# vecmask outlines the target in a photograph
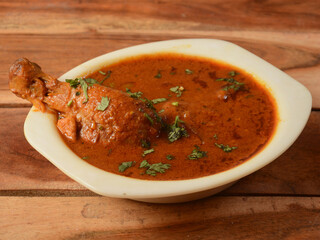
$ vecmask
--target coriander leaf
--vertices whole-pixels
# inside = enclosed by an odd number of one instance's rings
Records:
[[[214,134],[213,139],[214,137],[217,141],[218,137],[217,134]]]
[[[66,79],[65,81],[70,84],[71,87],[73,88],[77,88],[80,83],[79,80],[79,78],[75,78],[77,79]]]
[[[234,89],[234,91],[238,91],[244,84],[245,83],[241,83],[237,81],[233,78],[218,78],[220,79],[216,79],[216,81],[224,81],[229,83],[230,84],[225,87],[221,89],[224,91],[227,91],[231,89]]]
[[[92,86],[94,84],[100,84],[100,82],[92,78],[85,78],[84,81],[86,81],[89,86]]]
[[[151,100],[153,104],[155,104],[163,102],[167,100],[166,98],[159,98]]]
[[[128,93],[130,97],[138,99],[144,94],[142,92],[138,92],[132,93],[130,89],[126,88],[126,92]]]
[[[72,105],[73,101],[72,98],[67,104],[68,108],[69,107]]]
[[[104,111],[105,111],[108,106],[109,106],[110,100],[107,96],[106,97],[102,97],[102,99],[100,103],[97,107],[97,110]]]
[[[81,93],[77,91],[76,94],[76,96],[79,96]]]
[[[169,160],[172,160],[176,158],[172,155],[168,155],[165,157]]]
[[[195,148],[189,156],[188,154],[188,158],[191,160],[194,160],[202,158],[207,156],[207,152],[203,151],[201,151],[199,146],[195,145]]]
[[[229,74],[232,78],[233,77],[239,74],[239,73],[233,70],[234,71],[230,71]]]
[[[154,78],[161,78],[162,76],[160,70],[159,70],[157,74],[157,75],[154,76]]]
[[[177,102],[172,102],[173,107],[174,106],[178,106],[180,104]]]
[[[87,93],[88,88],[88,84],[82,79],[78,80],[80,81],[80,84],[83,90],[85,97],[85,101],[82,103],[86,103],[88,100],[88,91]]]
[[[87,156],[82,157],[83,160],[86,160],[90,158]]]
[[[135,163],[135,161],[130,161],[128,162],[123,162],[119,165],[118,170],[119,168],[119,172],[123,172],[130,167],[132,167]]]
[[[152,126],[153,124],[154,123],[152,118],[146,113],[144,113],[144,115],[150,122]]]
[[[109,78],[112,72],[110,71],[111,70],[107,71],[106,75],[100,83],[102,85],[105,80]],[[104,73],[104,75],[105,75],[105,74]]]
[[[145,160],[143,160],[140,165],[140,168],[147,168],[146,172],[145,173],[151,176],[156,176],[158,172],[159,173],[165,173],[165,171],[169,169],[172,166],[169,164],[164,164],[160,162],[161,163],[150,164]]]
[[[164,112],[166,110],[162,109],[158,112],[160,114]]]
[[[171,142],[173,142],[181,138],[182,137],[188,137],[188,136],[187,132],[185,128],[179,126],[179,123],[184,123],[183,121],[179,119],[179,116],[176,116],[175,121],[173,125],[168,126],[168,140]]]
[[[219,148],[223,150],[223,151],[228,153],[233,151],[234,150],[238,148],[236,147],[230,147],[229,145],[225,145],[216,143],[214,144]]]
[[[176,93],[178,98],[179,97],[182,95],[182,91],[184,91],[184,88],[181,86],[178,86],[170,88],[170,91]]]
[[[106,73],[102,71],[98,71],[100,74],[105,75],[106,75]]]
[[[150,148],[150,144],[151,145],[149,141],[142,139],[141,140],[141,146],[144,148]]]
[[[193,72],[193,71],[189,69],[185,69],[185,73],[189,75],[194,73]]]
[[[144,151],[142,155],[142,157],[145,157],[146,155],[151,153],[155,151],[152,147],[151,149],[147,150]]]

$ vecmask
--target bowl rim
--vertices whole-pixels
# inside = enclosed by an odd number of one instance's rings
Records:
[[[143,44],[126,48],[105,54],[87,61],[72,69],[57,79],[63,81],[69,78],[74,78],[86,75],[103,67],[129,57],[142,55],[162,53],[173,53],[210,58],[234,66],[252,74],[255,79],[263,84],[271,91],[278,109],[279,121],[272,138],[264,149],[245,162],[231,169],[211,175],[194,179],[161,181],[157,180],[144,180],[131,178],[107,172],[89,164],[72,152],[63,142],[55,125],[56,120],[53,114],[37,112],[33,106],[26,119],[24,126],[25,137],[32,146],[52,163],[67,175],[73,179],[96,193],[107,196],[121,198],[158,198],[175,196],[193,193],[215,188],[233,182],[258,170],[274,160],[290,147],[302,131],[310,115],[312,103],[310,92],[301,84],[285,73],[259,57],[236,45],[226,41],[214,39],[177,39]]]

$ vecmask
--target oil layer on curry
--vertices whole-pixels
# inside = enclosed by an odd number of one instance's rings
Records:
[[[203,58],[172,54],[159,54],[129,58],[105,67],[86,76],[61,82],[43,72],[39,66],[25,59],[18,59],[10,69],[10,89],[17,95],[30,101],[41,111],[45,111],[47,106],[57,112],[57,126],[66,144],[80,157],[89,163],[106,171],[130,177],[153,180],[173,180],[188,179],[205,176],[224,171],[243,163],[263,148],[271,138],[277,123],[276,106],[270,93],[249,74],[244,71],[231,66]]]

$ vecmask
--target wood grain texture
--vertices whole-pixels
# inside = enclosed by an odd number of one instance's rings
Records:
[[[320,112],[313,112],[304,131],[298,139],[286,153],[269,165],[241,180],[231,188],[222,193],[225,195],[257,194],[261,195],[266,194],[277,194],[320,195],[320,164],[319,160],[320,152],[319,146],[320,134]],[[7,109],[0,109],[0,114],[2,117],[0,124],[0,156],[0,190],[5,191],[1,194],[11,195],[6,190],[58,190],[65,191],[80,190],[79,195],[83,195],[84,188],[66,176],[32,148],[25,139],[23,135],[23,123],[29,109],[19,108],[9,108]],[[70,192],[65,195],[77,195],[77,192]],[[26,195],[25,191],[19,194]]]
[[[101,0],[95,1],[84,0],[80,1],[40,1],[32,0],[27,2],[21,1],[0,1],[0,31],[4,33],[75,33],[91,31],[97,31],[101,32],[110,30],[117,31],[143,30],[148,31],[153,30],[166,31],[171,30],[175,31],[180,30],[211,31],[244,29],[259,30],[304,31],[319,31],[320,26],[319,19],[320,6],[318,1],[314,0],[302,1],[279,0],[265,1],[241,0],[237,1],[227,0],[215,0],[211,1],[205,0],[194,1],[190,0],[168,0],[154,1],[150,0],[130,1],[105,1]]]
[[[226,239],[280,239],[293,240],[302,239],[315,240],[320,238],[320,198],[268,197],[213,197],[189,203],[166,205],[140,203],[128,200],[113,199],[104,197],[82,197],[78,198],[68,197],[0,197],[0,227],[0,235],[2,240],[13,239],[63,239],[67,240],[92,239]]]
[[[0,44],[3,50],[3,56],[0,60],[0,106],[5,107],[14,107],[31,106],[25,101],[17,98],[8,91],[8,70],[11,64],[19,57],[26,57],[42,66],[45,71],[57,77],[74,67],[85,61],[108,52],[130,46],[148,42],[169,39],[168,36],[160,35],[138,36],[140,35],[126,35],[110,36],[93,34],[89,34],[72,36],[64,35],[56,35],[52,36],[48,35],[35,36],[29,35],[12,35],[0,36]],[[313,107],[320,109],[320,85],[317,76],[320,75],[320,43],[318,47],[309,47],[296,45],[292,45],[285,43],[277,43],[265,41],[256,41],[241,38],[231,39],[225,36],[222,39],[231,41],[252,52],[279,68],[283,70],[306,86],[311,92],[313,96]],[[178,37],[171,36],[173,39]]]

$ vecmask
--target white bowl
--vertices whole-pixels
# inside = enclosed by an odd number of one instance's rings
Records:
[[[94,192],[106,196],[131,199],[148,202],[165,203],[180,202],[194,200],[214,194],[232,185],[235,181],[256,171],[274,160],[292,145],[303,129],[308,119],[311,109],[311,95],[305,87],[280,70],[246,50],[232,43],[220,40],[206,39],[184,39],[156,42],[127,48],[106,54],[88,61],[78,66],[61,76],[59,80],[79,77],[99,69],[104,66],[111,64],[131,56],[159,53],[175,53],[206,57],[233,65],[242,69],[251,74],[269,90],[275,99],[278,110],[279,121],[272,139],[264,149],[249,160],[242,164],[229,170],[216,174],[204,177],[187,180],[167,181],[155,181],[134,179],[106,172],[87,163],[72,152],[63,142],[56,128],[56,119],[52,114],[44,113],[31,109],[25,122],[24,129],[26,138],[31,145],[58,168],[70,177]]]

